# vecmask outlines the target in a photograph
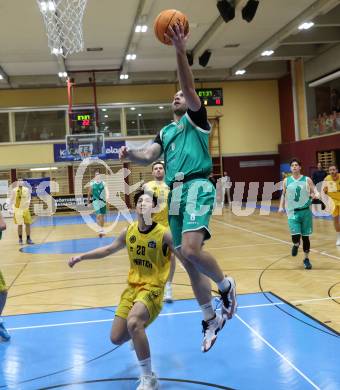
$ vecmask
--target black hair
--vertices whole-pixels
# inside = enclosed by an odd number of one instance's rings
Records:
[[[302,165],[300,160],[296,158],[294,158],[290,161],[290,165],[291,167],[292,163],[296,162],[301,168]]]
[[[148,191],[144,191],[144,189],[143,188],[139,188],[134,195],[134,198],[133,196],[135,206],[137,206],[138,201],[141,196],[145,194],[150,196],[152,198],[153,206],[156,207],[157,205],[158,199],[156,195],[152,192]]]

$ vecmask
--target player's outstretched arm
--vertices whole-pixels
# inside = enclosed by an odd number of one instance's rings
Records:
[[[319,199],[320,197],[320,195],[318,191],[311,178],[308,177],[307,179],[308,185],[310,189],[310,194],[313,199]]]
[[[282,214],[284,213],[285,196],[286,194],[286,183],[287,179],[285,178],[283,182],[283,186],[282,193],[280,200],[280,203],[278,212]]]
[[[124,229],[121,233],[113,243],[104,247],[93,250],[85,253],[81,255],[72,257],[68,263],[71,268],[76,264],[84,260],[91,260],[100,259],[108,256],[119,251],[120,250],[125,247],[125,242],[127,229]]]
[[[168,34],[165,34],[171,41],[176,50],[176,55],[178,75],[181,88],[189,109],[193,111],[198,111],[201,106],[201,102],[195,90],[194,78],[186,56],[186,45],[188,38],[188,34],[185,35],[183,23],[179,23],[181,24],[176,24],[172,29],[171,25],[168,30]]]
[[[87,190],[87,202],[89,206],[91,202],[92,191],[92,188],[90,184]]]
[[[134,162],[141,165],[147,165],[157,160],[160,156],[162,152],[161,147],[158,143],[154,143],[142,150],[132,149],[127,148],[126,146],[122,146],[119,151],[119,156],[120,160],[129,159]]]

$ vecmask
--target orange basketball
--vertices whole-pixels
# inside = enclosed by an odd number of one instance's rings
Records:
[[[188,18],[181,12],[177,10],[173,9],[168,9],[170,10],[165,10],[160,13],[155,20],[154,25],[154,31],[156,36],[158,40],[164,44],[168,45],[172,45],[171,41],[164,36],[164,33],[166,33],[169,27],[181,22],[184,26],[185,35],[189,30],[189,25]]]

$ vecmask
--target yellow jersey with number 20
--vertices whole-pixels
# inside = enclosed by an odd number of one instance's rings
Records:
[[[126,245],[128,252],[130,263],[130,270],[128,276],[128,282],[130,286],[134,286],[149,285],[149,286],[163,288],[167,280],[170,269],[170,253],[167,247],[165,255],[163,252],[163,237],[167,230],[165,227],[158,223],[154,223],[147,232],[140,232],[138,228],[138,222],[133,222],[128,228],[126,236]]]

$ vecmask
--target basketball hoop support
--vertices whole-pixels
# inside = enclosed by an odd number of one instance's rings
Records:
[[[97,92],[96,73],[98,72],[102,73],[103,72],[120,72],[122,68],[114,68],[112,69],[85,70],[76,70],[68,71],[69,76],[67,80],[68,109],[68,112],[70,128],[72,129],[72,123],[71,116],[74,104],[74,90],[77,86],[72,77],[72,74],[83,73],[87,73],[91,75],[89,78],[89,84],[80,84],[83,86],[91,86],[93,91],[93,105],[95,112],[95,118],[97,130],[99,127],[99,114],[98,105]]]

